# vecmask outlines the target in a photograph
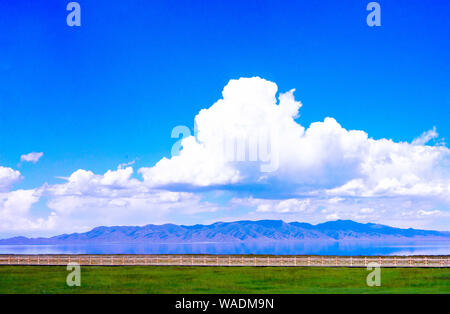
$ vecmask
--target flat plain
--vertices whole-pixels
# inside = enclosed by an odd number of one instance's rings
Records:
[[[70,272],[63,266],[0,266],[0,293],[25,293],[42,294],[65,293],[154,293],[182,294],[197,293],[247,293],[252,294],[283,293],[441,293],[446,294],[450,293],[450,268],[381,268],[381,286],[368,287],[366,283],[366,277],[371,272],[364,268],[332,267],[211,267],[185,266],[81,266],[81,287],[69,287],[66,283],[66,277]]]

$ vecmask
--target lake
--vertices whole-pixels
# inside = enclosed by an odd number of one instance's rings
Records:
[[[0,254],[262,254],[285,255],[325,255],[352,256],[363,255],[367,256],[382,255],[450,255],[450,241],[442,242],[433,241],[427,242],[389,243],[381,242],[359,241],[276,241],[278,242],[214,243],[178,243],[158,244],[152,243],[148,244],[136,243],[106,243],[63,245],[0,245]]]

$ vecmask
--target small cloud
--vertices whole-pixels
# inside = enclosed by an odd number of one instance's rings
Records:
[[[259,212],[275,212],[280,213],[299,212],[303,212],[309,207],[310,203],[309,199],[302,200],[294,199],[288,199],[278,202],[279,203],[270,202],[259,204],[256,211]]]
[[[427,211],[423,210],[419,210],[418,213],[418,215],[423,216],[428,216],[439,215],[441,212],[438,210]]]
[[[421,135],[413,140],[411,144],[414,145],[424,145],[428,143],[430,141],[434,139],[437,139],[439,135],[436,130],[436,129],[435,125],[432,129],[422,133]]]
[[[335,213],[333,214],[327,215],[326,218],[328,220],[337,220],[339,219],[339,215]]]
[[[42,156],[43,156],[43,152],[30,152],[32,153],[25,154],[20,157],[21,162],[28,162],[37,163]]]
[[[131,166],[135,164],[136,160],[131,161],[126,163],[123,163],[119,164],[118,168],[121,169],[125,168],[129,166]]]
[[[328,203],[333,204],[339,203],[345,200],[344,198],[336,197],[330,199],[329,198]]]

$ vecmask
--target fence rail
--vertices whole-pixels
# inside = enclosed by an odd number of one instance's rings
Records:
[[[387,256],[373,257],[323,256],[268,256],[224,255],[0,255],[0,265],[65,265],[74,262],[84,266],[136,266],[140,265],[157,266],[279,266],[292,267],[299,266],[303,267],[307,266],[316,267],[365,267],[371,263],[377,263],[383,267],[450,267],[450,256]]]

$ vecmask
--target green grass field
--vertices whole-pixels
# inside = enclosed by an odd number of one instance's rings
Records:
[[[366,277],[369,272],[364,268],[274,267],[199,267],[153,266],[99,267],[93,266],[81,268],[81,287],[67,287],[66,282],[66,277],[69,273],[64,266],[0,266],[0,293],[173,293],[177,294],[200,293],[358,293],[450,293],[450,268],[441,269],[433,268],[426,269],[416,268],[381,268],[381,287],[367,287],[366,282]]]

